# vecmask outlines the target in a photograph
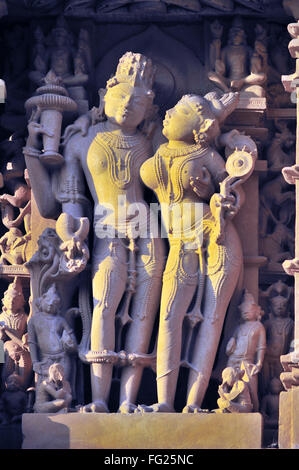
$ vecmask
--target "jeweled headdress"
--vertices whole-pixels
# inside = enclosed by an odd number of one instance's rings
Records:
[[[245,310],[254,310],[256,313],[258,319],[260,319],[263,315],[264,313],[260,306],[256,303],[254,298],[252,294],[246,289],[245,288],[243,295],[242,301],[240,305],[246,306],[242,308]]]
[[[151,60],[143,55],[138,53],[127,52],[120,58],[115,75],[107,81],[107,88],[110,88],[120,83],[127,83],[135,87],[140,87],[152,93],[152,88],[156,69],[153,65]]]
[[[25,302],[25,300],[23,295],[22,284],[19,278],[15,277],[13,282],[9,284],[8,288],[4,293],[3,299],[11,296],[12,297],[19,297],[21,302],[24,306]]]

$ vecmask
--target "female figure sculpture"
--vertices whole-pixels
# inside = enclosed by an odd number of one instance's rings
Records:
[[[163,123],[163,133],[169,142],[160,146],[154,157],[146,161],[141,168],[141,177],[145,184],[155,191],[159,200],[179,215],[168,223],[166,211],[162,212],[163,223],[167,226],[170,249],[163,280],[157,355],[157,373],[158,403],[150,407],[140,407],[146,411],[172,412],[180,363],[182,335],[182,324],[185,314],[194,325],[201,321],[200,327],[193,353],[189,378],[187,405],[183,412],[194,412],[200,408],[209,381],[227,307],[241,273],[242,261],[242,252],[238,235],[230,220],[238,210],[240,201],[240,193],[230,194],[229,183],[231,176],[227,176],[228,167],[211,142],[216,138],[225,144],[237,137],[238,132],[234,131],[220,137],[219,124],[237,105],[238,94],[231,93],[218,100],[214,92],[203,98],[195,95],[185,95],[173,109],[169,110]],[[239,154],[233,165],[242,167],[242,159]],[[196,293],[194,306],[191,312],[187,314],[188,309]]]
[[[33,182],[32,187],[41,214],[46,217],[57,217],[62,207],[64,223],[70,233],[75,233],[83,215],[87,200],[84,194],[84,175],[94,203],[94,246],[92,252],[92,265],[93,313],[91,333],[91,350],[85,361],[91,363],[92,402],[82,408],[82,412],[106,412],[113,366],[119,359],[115,349],[115,314],[122,324],[130,323],[125,346],[126,358],[121,381],[120,412],[133,412],[144,365],[143,361],[148,349],[161,289],[161,278],[164,265],[164,246],[161,239],[152,237],[141,225],[142,236],[135,228],[137,221],[135,215],[136,210],[143,213],[143,220],[148,221],[149,209],[143,199],[143,189],[139,176],[139,171],[142,164],[152,153],[150,141],[137,128],[152,110],[153,94],[151,89],[153,82],[153,68],[150,60],[140,54],[127,53],[120,59],[115,76],[109,80],[105,91],[102,121],[88,127],[84,136],[79,131],[72,134],[65,145],[64,157],[65,163],[61,170],[59,191],[53,193],[51,177],[39,160],[33,157],[40,145],[37,136],[48,131],[35,121],[29,124],[29,136],[25,152],[28,171]],[[117,310],[124,296],[123,310]],[[34,182],[44,182],[42,187]]]

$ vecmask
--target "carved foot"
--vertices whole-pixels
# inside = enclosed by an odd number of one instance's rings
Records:
[[[187,405],[183,408],[182,413],[210,413],[211,411],[204,409],[203,409],[196,405]]]
[[[87,405],[81,406],[78,407],[78,412],[83,413],[109,413],[109,410],[105,402],[103,401],[97,400]]]
[[[138,407],[134,404],[130,402],[126,401],[124,401],[120,406],[118,410],[119,413],[126,414],[135,413],[135,411],[137,408]]]
[[[140,413],[157,412],[161,412],[170,413],[175,412],[174,408],[169,405],[168,403],[157,403],[150,406],[144,405],[138,405],[137,410],[136,408],[135,413]]]

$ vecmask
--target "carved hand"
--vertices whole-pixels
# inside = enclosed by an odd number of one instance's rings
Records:
[[[209,199],[212,195],[214,191],[214,186],[212,182],[210,174],[206,167],[202,167],[202,176],[195,177],[191,176],[189,180],[191,188],[192,188],[199,198],[204,199]]]
[[[53,137],[53,133],[49,132],[38,122],[40,118],[41,113],[41,109],[38,107],[34,113],[32,114],[31,119],[28,125],[28,133],[29,135],[27,141],[27,146],[30,147],[40,150],[42,148],[42,144],[38,138],[39,135],[45,135],[49,137]]]
[[[88,130],[91,124],[91,122],[89,114],[85,114],[85,115],[80,116],[74,123],[66,127],[65,131],[62,138],[63,145],[66,145],[69,140],[74,134],[79,133],[80,133],[82,137],[86,136],[88,132]]]
[[[259,373],[261,369],[261,365],[257,364],[253,366],[251,370],[250,375],[253,376]]]

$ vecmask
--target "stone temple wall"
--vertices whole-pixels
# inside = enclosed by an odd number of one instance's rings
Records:
[[[279,378],[283,370],[280,359],[294,351],[295,294],[293,278],[282,263],[295,257],[295,185],[289,185],[281,171],[296,162],[296,83],[287,92],[280,77],[292,74],[296,65],[288,50],[291,38],[287,26],[299,18],[297,0],[134,0],[65,0],[0,0],[0,142],[1,154],[0,295],[4,302],[0,319],[1,422],[2,448],[20,448],[20,425],[24,412],[29,426],[36,413],[63,410],[89,412],[98,411],[123,415],[156,410],[167,412],[183,413],[239,412],[238,405],[229,408],[219,402],[219,386],[225,384],[221,373],[228,366],[235,368],[235,382],[249,392],[250,410],[263,416],[262,446],[278,446],[279,394],[291,387]],[[175,244],[172,230],[157,242],[150,237],[133,236],[113,223],[114,235],[98,241],[96,206],[103,207],[121,195],[133,202],[142,199],[147,205],[184,200],[184,191],[189,202],[196,193],[211,215],[210,224],[195,237],[204,236],[204,242],[188,249],[182,236]],[[175,158],[190,158],[176,148],[173,155],[165,150],[165,115],[185,95],[206,96],[198,112],[207,128],[198,132],[193,166],[176,166]],[[153,104],[132,132],[107,112],[110,93],[116,92],[110,108],[114,110],[129,91],[115,92],[120,83],[155,95]],[[63,365],[68,391],[54,397],[42,388],[49,379],[48,368],[53,362]],[[69,397],[57,410],[48,404],[68,393]],[[214,234],[222,219],[224,240],[216,243]],[[207,181],[206,169],[213,181],[204,195],[201,180]],[[214,195],[219,194],[226,200],[213,210]],[[219,125],[219,134],[210,136],[211,121]],[[140,164],[157,153],[152,168]],[[128,52],[136,54],[119,65],[119,59]],[[215,154],[220,153],[222,170],[216,169]],[[231,401],[243,404],[245,399],[238,393]],[[198,381],[197,399],[190,399]],[[238,164],[246,166],[243,174],[237,172]],[[7,385],[7,378],[13,374],[14,385]],[[189,173],[188,188],[182,167]],[[141,226],[148,215],[143,215],[138,221]],[[100,149],[94,150],[98,134]],[[220,184],[229,173],[227,184]],[[150,186],[155,174],[158,182]],[[198,217],[198,226],[206,219]]]

